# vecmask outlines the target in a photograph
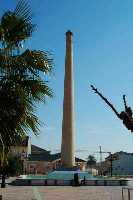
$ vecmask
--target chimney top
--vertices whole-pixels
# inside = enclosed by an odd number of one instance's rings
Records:
[[[66,33],[66,35],[73,35],[73,34],[69,29]]]

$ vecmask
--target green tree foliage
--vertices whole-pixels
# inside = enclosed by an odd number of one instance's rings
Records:
[[[4,173],[8,176],[17,176],[23,173],[23,162],[19,156],[14,156],[10,155],[9,157],[8,155],[7,162],[7,163],[4,169]],[[0,174],[3,174],[3,168],[0,168]]]
[[[0,20],[0,146],[1,160],[3,159],[3,155],[7,154],[11,145],[17,142],[18,135],[22,137],[32,131],[36,136],[39,132],[39,128],[40,122],[36,113],[36,109],[37,103],[44,102],[45,104],[46,97],[52,97],[52,91],[49,87],[47,82],[45,76],[51,74],[53,67],[53,60],[50,53],[44,51],[36,50],[32,50],[23,48],[23,43],[25,46],[25,41],[31,37],[34,30],[36,26],[32,22],[32,15],[30,7],[26,2],[21,0],[18,3],[14,11],[8,11],[4,13]]]
[[[91,167],[96,165],[96,160],[94,156],[93,155],[89,155],[87,159],[87,166]]]

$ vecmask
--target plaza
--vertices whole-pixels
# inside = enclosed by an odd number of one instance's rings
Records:
[[[0,187],[0,200],[133,200],[133,136],[129,132],[133,133],[133,109],[129,106],[125,96],[128,95],[129,102],[132,106],[133,98],[133,78],[132,74],[133,68],[133,61],[132,56],[133,52],[133,28],[132,24],[133,14],[132,10],[133,6],[133,2],[128,0],[123,2],[115,1],[76,1],[72,0],[64,1],[42,1],[38,1],[32,0],[30,4],[28,0],[18,0],[17,5],[12,1],[3,1],[0,16]],[[92,95],[92,91],[96,93],[113,112],[122,125],[113,117],[111,112],[104,110],[103,105],[98,103],[94,96]],[[33,33],[36,29],[36,23],[38,27],[38,34],[34,37]],[[123,104],[121,108],[120,96],[122,96]],[[47,99],[54,97],[48,104]],[[37,18],[34,22],[34,10]]]
[[[109,186],[103,187],[105,186],[82,186],[78,187],[64,186],[41,186],[43,187],[37,186],[39,187],[35,186],[34,187],[30,186],[26,187],[27,186],[20,186],[22,187],[16,186],[8,186],[2,190],[1,189],[0,194],[2,194],[2,200],[122,200],[122,194],[121,196],[122,187],[118,186],[113,187]],[[126,190],[124,193],[124,200],[128,200],[128,195]],[[133,193],[131,190],[131,200],[133,199]]]

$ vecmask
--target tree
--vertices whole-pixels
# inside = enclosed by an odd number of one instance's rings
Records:
[[[123,111],[119,113],[116,109],[107,99],[107,98],[104,97],[97,89],[98,88],[95,88],[92,84],[91,86],[92,90],[101,97],[102,101],[103,99],[104,101],[113,111],[119,119],[123,121],[123,123],[127,129],[131,131],[132,133],[133,131],[133,121],[132,112],[133,114],[131,107],[128,107],[126,101],[126,95],[123,95],[123,99],[124,103],[125,111]]]
[[[1,167],[5,168],[6,162],[6,154],[8,157],[8,153],[11,145],[17,143],[18,139],[26,135],[32,131],[36,136],[39,132],[39,128],[40,122],[36,113],[36,109],[37,103],[43,102],[45,103],[47,96],[51,98],[53,94],[51,89],[49,88],[48,83],[45,79],[45,75],[49,75],[52,71],[53,67],[53,60],[51,57],[50,53],[44,51],[27,49],[23,50],[22,46],[26,39],[30,38],[36,26],[32,22],[32,15],[30,7],[25,1],[20,0],[17,5],[14,11],[9,11],[5,12],[0,21],[0,87],[0,145]]]
[[[23,162],[19,156],[17,156],[9,155],[7,159],[7,165],[6,165],[4,170],[6,171],[6,175],[9,176],[14,176],[18,175],[17,176],[21,174],[22,174],[23,170]],[[4,172],[0,171],[0,175],[1,174]]]
[[[88,166],[92,168],[92,166],[95,166],[96,164],[96,159],[93,155],[89,155],[87,159],[87,166]]]

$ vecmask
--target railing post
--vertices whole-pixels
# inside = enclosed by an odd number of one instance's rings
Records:
[[[124,200],[124,194],[123,193],[124,189],[122,187],[122,200]]]
[[[128,189],[128,200],[130,200],[130,189]]]

